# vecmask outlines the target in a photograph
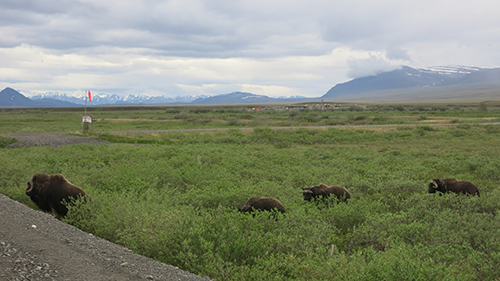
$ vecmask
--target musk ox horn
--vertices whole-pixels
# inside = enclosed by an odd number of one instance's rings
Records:
[[[27,184],[28,184],[28,186],[25,192],[27,193],[31,193],[33,190],[35,184],[34,184],[37,178],[37,174],[36,174],[31,178],[30,179]]]
[[[304,194],[310,193],[311,195],[313,192],[313,191],[309,189],[307,190],[304,189],[302,192]]]
[[[30,182],[28,182],[28,188],[26,190],[27,194],[28,193],[32,192],[33,188],[33,184],[30,184]]]
[[[438,184],[434,181],[430,182],[430,185],[435,189],[436,189],[438,188]]]

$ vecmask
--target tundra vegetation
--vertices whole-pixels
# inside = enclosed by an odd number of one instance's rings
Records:
[[[452,106],[435,107],[414,105],[401,107],[351,108],[333,111],[269,111],[255,112],[235,107],[222,108],[98,109],[93,113],[95,122],[91,125],[90,134],[118,143],[114,145],[71,145],[56,149],[49,147],[24,147],[0,150],[0,192],[31,207],[37,208],[24,193],[27,180],[35,173],[59,173],[85,190],[92,200],[91,204],[72,207],[64,220],[88,232],[124,246],[136,252],[200,275],[206,275],[219,280],[498,280],[500,259],[500,125],[485,125],[480,123],[500,121],[500,111],[493,108],[480,111],[478,107]],[[81,112],[58,110],[12,110],[0,112],[1,132],[62,131],[79,133]],[[303,200],[302,188],[320,183],[345,186],[351,194],[350,204],[336,204],[322,208]],[[481,191],[481,197],[450,194],[439,196],[428,194],[428,184],[433,178],[451,178],[473,181]],[[286,207],[286,213],[276,221],[263,212],[253,217],[239,213],[237,209],[253,196],[275,197]],[[224,131],[118,134],[111,131],[125,130],[230,127]],[[394,126],[317,128],[278,130],[271,126],[331,125],[398,124]],[[13,141],[8,138],[0,137],[2,147]]]

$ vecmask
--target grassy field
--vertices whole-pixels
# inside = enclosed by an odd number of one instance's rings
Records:
[[[416,105],[372,106],[364,107],[351,105],[339,107],[335,110],[288,109],[284,106],[274,106],[264,107],[259,111],[253,111],[251,107],[234,106],[212,107],[106,107],[87,108],[87,114],[93,115],[93,122],[90,126],[90,134],[99,135],[116,131],[133,130],[159,130],[172,129],[269,127],[359,125],[400,124],[443,124],[496,122],[500,121],[500,105],[480,110],[478,105]],[[58,109],[22,109],[0,108],[0,133],[45,132],[67,132],[78,134],[82,132],[81,116],[84,108]]]
[[[500,125],[481,124],[500,122],[500,109],[465,106],[414,106],[349,107],[337,110],[264,110],[256,113],[244,107],[99,109],[93,111],[94,122],[89,133],[118,143],[112,146],[73,145],[55,149],[48,147],[25,147],[0,150],[0,192],[36,209],[24,192],[26,183],[34,173],[62,173],[68,180],[84,189],[92,198],[91,204],[70,211],[66,221],[95,235],[125,246],[139,253],[200,275],[207,275],[217,280],[500,280],[500,216]],[[62,131],[81,134],[80,112],[65,110],[0,111],[1,133]],[[348,204],[316,204],[303,201],[300,188],[320,183],[341,185],[350,190],[352,197]],[[426,194],[430,179],[447,177],[473,181],[479,186],[481,197]],[[238,213],[237,209],[253,196],[266,196],[278,198],[286,208],[286,214],[274,221],[264,213],[254,217]],[[224,131],[157,133],[125,135],[113,131],[175,128],[230,128]],[[273,126],[386,125],[395,126],[384,126],[272,130]],[[0,145],[4,146],[13,140],[0,137]]]

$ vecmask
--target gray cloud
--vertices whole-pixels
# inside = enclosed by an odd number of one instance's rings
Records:
[[[402,47],[409,42],[464,40],[473,34],[477,27],[487,30],[499,26],[500,22],[495,16],[497,11],[481,1],[474,5],[476,9],[457,8],[460,3],[449,6],[443,1],[422,1],[415,3],[396,1],[357,1],[343,2],[315,1],[227,1],[192,0],[180,1],[90,1],[86,2],[54,0],[38,1],[18,0],[5,0],[0,5],[3,30],[12,31],[9,45],[25,43],[46,48],[69,49],[92,46],[104,46],[131,48],[150,48],[160,50],[167,54],[203,57],[253,56],[265,56],[270,52],[272,56],[301,55],[318,55],[338,46],[347,46],[351,48],[371,51]]]
[[[283,16],[279,6],[272,6],[267,10],[248,1],[221,4],[216,1],[130,1],[115,2],[103,1],[83,4],[75,1],[49,1],[46,5],[39,1],[23,1],[21,6],[14,1],[2,3],[3,9],[0,18],[9,18],[2,22],[2,29],[11,31],[10,45],[25,43],[46,48],[67,49],[73,52],[75,48],[104,45],[113,47],[136,48],[150,48],[159,50],[171,55],[207,57],[252,56],[265,56],[269,49],[273,56],[296,54],[307,54],[312,42],[294,41],[290,40],[314,32],[310,27],[315,24],[309,18],[301,22],[292,14]],[[314,46],[313,51],[316,55],[319,48],[324,54],[329,48]],[[325,45],[320,42],[313,42],[316,44]]]
[[[407,61],[411,61],[411,57],[408,52],[408,51],[401,48],[395,47],[389,47],[386,51],[386,55],[387,59],[394,60],[400,60]]]
[[[27,87],[35,88],[23,74],[39,82],[36,87],[45,87],[63,89],[69,85],[79,85],[80,81],[103,88],[110,84],[109,89],[130,89],[141,92],[160,91],[164,89],[174,95],[188,94],[187,89],[218,91],[218,86],[201,86],[206,85],[245,85],[250,88],[290,90],[317,97],[330,87],[347,79],[393,69],[399,65],[408,63],[418,67],[448,64],[466,64],[482,66],[500,66],[500,9],[495,0],[466,1],[424,0],[416,2],[388,0],[373,1],[363,0],[342,1],[310,0],[269,1],[265,0],[168,0],[120,1],[98,0],[75,1],[59,0],[2,0],[0,4],[0,58],[3,64],[0,77],[5,77],[0,85],[11,86],[4,81],[17,81],[18,88]],[[178,87],[175,83],[189,86]]]
[[[351,78],[358,78],[366,76],[370,76],[397,69],[402,66],[392,64],[384,58],[377,57],[371,54],[369,58],[359,59],[353,59],[348,61],[349,70],[347,75]]]
[[[20,11],[23,13],[44,14],[49,14],[64,13],[71,7],[78,4],[78,2],[67,1],[61,0],[42,0],[44,1],[36,0],[3,0],[0,4],[0,6],[5,13],[11,13],[16,11]]]

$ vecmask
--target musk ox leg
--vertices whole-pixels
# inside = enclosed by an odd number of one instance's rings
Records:
[[[59,218],[59,215],[57,211],[52,207],[51,209],[51,213],[53,217],[58,218]]]

